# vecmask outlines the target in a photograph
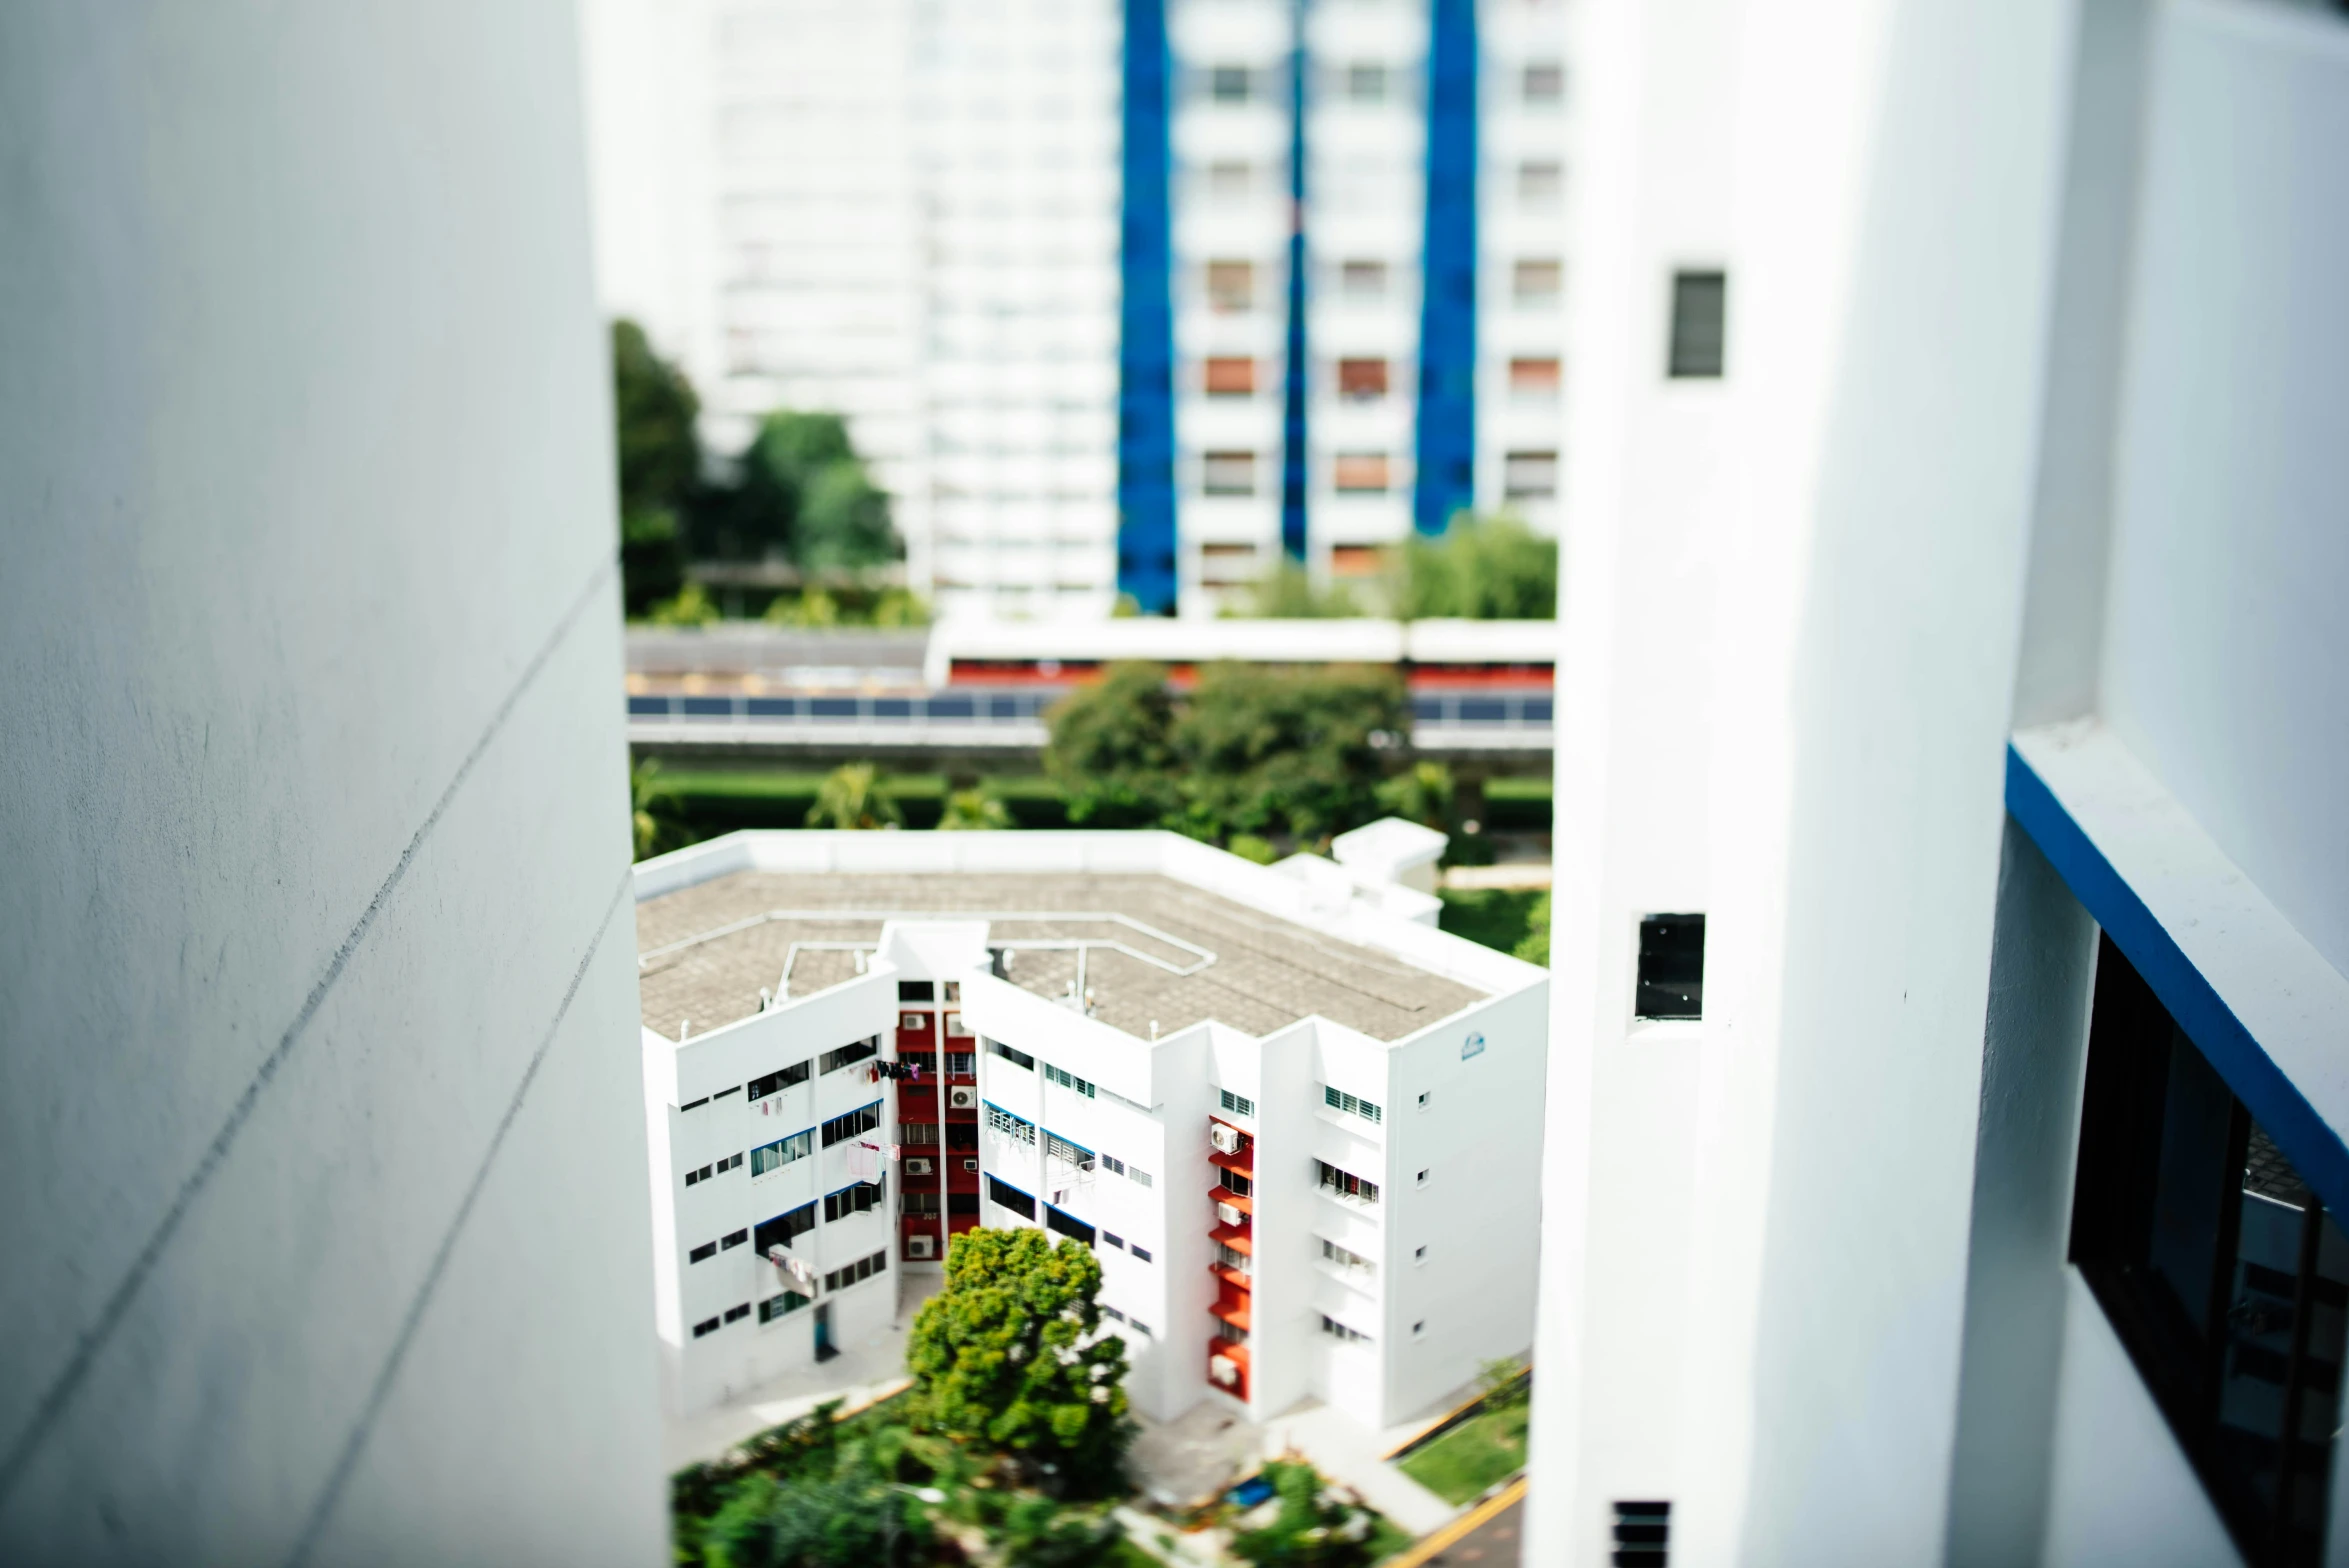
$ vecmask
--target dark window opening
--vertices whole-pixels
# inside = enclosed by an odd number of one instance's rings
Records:
[[[1035,1200],[1030,1196],[1006,1184],[998,1178],[989,1176],[989,1198],[998,1205],[1031,1220],[1036,1216]]]
[[[1673,274],[1668,373],[1674,379],[1723,377],[1725,370],[1726,273],[1718,271],[1683,271]]]
[[[948,1201],[947,1210],[950,1215],[977,1214],[979,1210],[979,1200],[976,1192],[968,1193],[951,1192],[947,1195]]]
[[[1621,1568],[1664,1568],[1668,1561],[1670,1503],[1661,1501],[1619,1501],[1614,1504],[1613,1549],[1610,1561]]]
[[[855,1214],[867,1212],[883,1206],[884,1190],[880,1183],[860,1183],[826,1195],[823,1201],[825,1223],[832,1223]]]
[[[1050,1229],[1079,1240],[1090,1246],[1094,1244],[1096,1237],[1096,1228],[1049,1204],[1045,1207],[1045,1223]]]
[[[741,1229],[728,1234],[722,1238],[722,1249],[728,1250],[746,1243],[750,1237],[747,1229]]]
[[[977,1124],[973,1121],[945,1123],[945,1147],[960,1149],[976,1148],[978,1143]]]
[[[745,1303],[726,1309],[724,1316],[724,1322],[731,1323],[737,1321],[748,1316],[751,1309],[749,1304]]]
[[[770,1248],[777,1245],[789,1247],[796,1237],[814,1229],[817,1222],[817,1203],[812,1201],[756,1225],[754,1232],[754,1246],[761,1257],[766,1256]]]
[[[933,982],[924,980],[901,980],[898,985],[898,999],[902,1002],[929,1002],[933,1000]]]
[[[1035,1057],[999,1041],[989,1040],[986,1045],[990,1052],[1024,1069],[1033,1070],[1035,1063]]]
[[[752,1080],[748,1086],[749,1097],[753,1099],[767,1099],[785,1088],[808,1082],[812,1075],[813,1064],[810,1060]]]
[[[2313,1563],[2321,1561],[2349,1304],[2349,1242],[2288,1160],[2107,936],[2100,944],[2084,1091],[2071,1252],[2246,1559],[2252,1565]]]
[[[689,1253],[689,1263],[697,1263],[714,1256],[717,1250],[717,1245],[714,1241],[694,1247]]]
[[[1640,924],[1635,1013],[1642,1020],[1689,1020],[1701,1018],[1705,922],[1703,914],[1660,914],[1643,917]]]

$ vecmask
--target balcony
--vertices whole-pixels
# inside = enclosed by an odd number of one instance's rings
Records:
[[[1246,1346],[1227,1340],[1211,1337],[1208,1346],[1208,1376],[1211,1384],[1244,1401],[1249,1398],[1249,1355]],[[1227,1378],[1217,1376],[1216,1363],[1219,1359],[1228,1364],[1230,1370]]]
[[[1247,1291],[1222,1295],[1209,1309],[1211,1316],[1244,1335],[1251,1329],[1251,1299]]]
[[[1209,1160],[1212,1166],[1252,1178],[1254,1174],[1253,1157],[1253,1140],[1248,1140],[1234,1155],[1211,1150]]]
[[[1237,1194],[1218,1184],[1208,1189],[1208,1195],[1211,1203],[1220,1206],[1228,1206],[1252,1218],[1253,1210],[1252,1196]]]
[[[1252,1256],[1253,1249],[1250,1231],[1246,1226],[1227,1226],[1218,1224],[1210,1233],[1211,1240],[1238,1253]]]

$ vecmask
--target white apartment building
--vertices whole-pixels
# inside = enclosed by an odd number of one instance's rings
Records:
[[[2348,1310],[2349,844],[2339,809],[2349,750],[2345,448],[2334,430],[2348,375],[2349,23],[2336,10],[2217,0],[1762,7],[1726,0],[1594,0],[1583,12],[1576,298],[1559,706],[1555,1023],[1528,1563],[2272,1564],[2349,1562],[2339,1396]]]
[[[733,452],[776,406],[839,409],[894,500],[912,584],[948,615],[1101,618],[1124,588],[1148,610],[1210,615],[1287,553],[1321,575],[1362,576],[1415,527],[1438,532],[1458,506],[1512,510],[1546,533],[1557,527],[1570,101],[1565,0],[1077,0],[1017,0],[981,11],[933,0],[593,0],[584,8],[600,285],[609,310],[638,318],[702,391],[710,444]],[[1447,97],[1431,89],[1430,52],[1439,37],[1468,70]],[[1135,51],[1161,69],[1163,97],[1128,101]],[[1431,234],[1447,281],[1433,315],[1423,283]],[[1430,168],[1456,208],[1428,221]],[[1416,453],[1430,438],[1449,456],[1423,477]],[[1128,147],[1166,147],[1154,179]]]
[[[1546,1007],[1545,972],[1433,928],[1432,867],[1442,836],[1391,820],[1340,838],[1334,862],[1307,856],[1264,868],[1172,834],[1079,832],[969,834],[739,833],[644,863],[636,881],[660,1337],[680,1408],[697,1409],[864,1338],[895,1315],[906,1272],[937,1269],[952,1234],[978,1226],[1042,1226],[1091,1246],[1103,1263],[1105,1313],[1127,1343],[1137,1408],[1168,1420],[1207,1397],[1260,1421],[1313,1396],[1377,1429],[1431,1406],[1531,1338]]]

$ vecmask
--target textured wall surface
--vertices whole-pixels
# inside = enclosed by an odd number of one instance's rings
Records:
[[[0,587],[0,1085],[0,1557],[13,1562],[656,1561],[662,1530],[622,743],[608,393],[591,284],[571,14],[566,6],[88,7],[42,0],[0,12],[0,439],[7,551]]]

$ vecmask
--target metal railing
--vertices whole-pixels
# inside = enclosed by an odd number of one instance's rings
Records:
[[[1036,726],[1057,695],[1043,692],[942,692],[923,695],[862,695],[630,694],[626,700],[630,723],[671,722],[857,728],[940,725],[976,729],[999,725]],[[1550,694],[1462,694],[1422,694],[1411,698],[1415,726],[1447,730],[1548,730],[1554,723],[1555,700]]]

